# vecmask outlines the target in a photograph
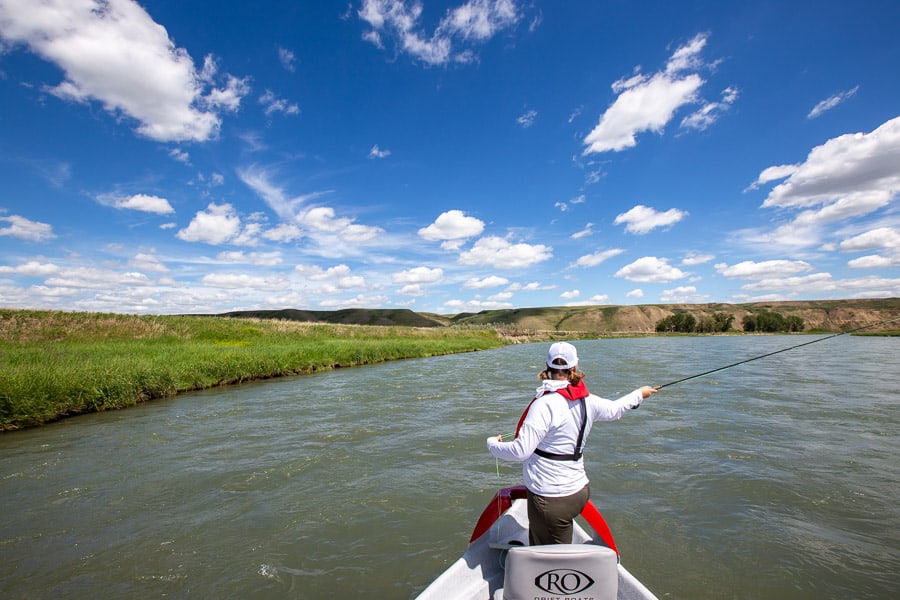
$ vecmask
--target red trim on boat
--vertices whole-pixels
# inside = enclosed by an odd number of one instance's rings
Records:
[[[500,489],[483,511],[477,522],[469,542],[472,543],[486,533],[497,519],[512,506],[513,501],[517,499],[524,499],[528,496],[524,485]],[[580,514],[599,536],[605,545],[619,554],[612,534],[604,518],[592,501],[589,500]]]

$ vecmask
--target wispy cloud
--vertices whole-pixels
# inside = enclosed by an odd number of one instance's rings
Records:
[[[652,208],[641,205],[637,205],[628,211],[617,216],[613,223],[617,225],[625,223],[627,232],[642,235],[648,233],[654,229],[660,227],[668,227],[684,219],[689,213],[675,208],[662,212],[657,211]]]
[[[840,92],[829,97],[816,104],[806,117],[809,119],[813,119],[818,117],[849,99],[853,97],[857,92],[859,87],[858,85],[851,89]]]

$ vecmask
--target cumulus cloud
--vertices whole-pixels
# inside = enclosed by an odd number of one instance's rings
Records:
[[[664,212],[659,212],[652,208],[641,205],[637,205],[628,211],[619,215],[615,218],[614,225],[626,224],[626,232],[642,235],[649,232],[658,227],[668,227],[680,221],[686,217],[688,213],[678,209],[670,209]]]
[[[755,185],[785,179],[770,191],[761,207],[795,212],[794,220],[782,225],[763,240],[773,243],[789,242],[798,245],[812,245],[820,242],[820,229],[824,224],[865,216],[885,207],[895,200],[900,192],[900,116],[886,122],[871,132],[840,135],[812,149],[804,162],[798,165],[771,167],[762,172]]]
[[[676,267],[669,265],[667,259],[650,256],[641,258],[622,268],[614,275],[631,281],[651,283],[665,283],[674,281],[684,278],[687,274]]]
[[[848,266],[857,269],[900,266],[900,229],[889,227],[880,227],[857,235],[840,242],[840,251],[851,252],[878,251],[878,253],[857,258],[848,262]]]
[[[442,65],[451,62],[471,62],[474,58],[473,46],[475,42],[483,43],[501,31],[515,25],[519,19],[519,12],[515,0],[470,0],[457,7],[449,9],[431,34],[427,34],[421,24],[423,5],[419,2],[410,2],[406,0],[363,0],[362,5],[356,15],[370,27],[362,37],[383,50],[387,41],[394,44],[398,52],[406,53],[428,65]]]
[[[730,266],[724,263],[715,265],[716,270],[722,275],[728,278],[749,279],[757,279],[783,277],[813,270],[812,266],[808,262],[797,260],[770,260],[760,262],[746,261]]]
[[[422,266],[392,274],[392,282],[399,284],[412,284],[435,283],[440,281],[443,277],[443,270],[439,268],[430,268]]]
[[[471,278],[462,285],[466,289],[487,289],[508,284],[509,280],[503,277],[492,275],[481,279]]]
[[[241,221],[231,204],[218,205],[214,203],[210,203],[205,211],[198,211],[188,226],[176,234],[179,239],[190,242],[200,242],[215,245],[219,245],[233,240],[239,235],[241,227]]]
[[[679,108],[699,101],[699,91],[705,82],[697,71],[706,66],[700,55],[707,41],[707,34],[700,34],[674,52],[664,69],[648,76],[638,72],[630,77],[621,79],[612,84],[612,90],[619,95],[601,117],[599,123],[583,140],[586,147],[583,154],[619,151],[636,146],[638,134],[647,131],[661,133]],[[697,129],[705,129],[738,97],[735,88],[727,88],[722,94],[722,100],[716,103],[707,103],[700,111],[682,121],[682,126]]]
[[[682,259],[681,264],[685,266],[694,266],[708,263],[715,259],[715,255],[693,253],[689,253]]]
[[[170,270],[162,263],[158,257],[153,254],[141,253],[137,253],[129,262],[130,267],[138,269],[142,271],[146,271],[164,273]]]
[[[107,111],[116,115],[125,115],[136,120],[139,134],[158,141],[205,141],[217,135],[221,125],[221,113],[236,110],[242,97],[250,91],[246,81],[226,74],[222,86],[216,88],[217,72],[215,61],[207,57],[201,70],[197,71],[191,58],[183,48],[176,48],[164,27],[156,23],[140,5],[130,0],[44,0],[40,2],[25,0],[7,0],[0,4],[0,37],[11,43],[24,45],[44,59],[57,65],[64,73],[63,81],[48,90],[55,96],[80,102],[99,101]]]
[[[31,277],[45,277],[57,273],[60,269],[58,266],[52,263],[41,262],[36,260],[32,260],[15,267],[0,265],[0,274],[17,275]]]
[[[418,235],[427,241],[441,241],[444,248],[452,250],[457,249],[468,239],[481,234],[484,229],[484,222],[474,217],[466,216],[464,212],[459,210],[451,210],[441,214],[432,224],[424,228],[419,229]]]
[[[546,260],[552,257],[552,248],[541,244],[535,245],[520,243],[514,244],[503,238],[495,236],[488,236],[477,241],[471,249],[460,254],[459,260],[461,264],[470,265],[489,266],[497,268],[524,268]]]
[[[45,223],[33,221],[18,215],[10,215],[8,216],[0,215],[0,223],[7,222],[9,226],[0,226],[0,236],[8,236],[29,241],[38,242],[43,242],[56,238],[51,225]]]
[[[154,195],[138,194],[134,195],[115,199],[113,204],[116,208],[123,209],[128,209],[157,214],[170,214],[175,212],[168,200]]]

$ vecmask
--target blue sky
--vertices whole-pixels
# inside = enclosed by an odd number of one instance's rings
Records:
[[[730,302],[900,297],[900,40],[900,3],[892,1],[451,1],[364,0],[351,2],[265,1],[0,0],[0,307],[162,314],[258,309],[402,308],[447,314],[498,308],[574,305]]]

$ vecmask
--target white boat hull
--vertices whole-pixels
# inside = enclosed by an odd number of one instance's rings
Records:
[[[436,579],[418,596],[416,600],[467,600],[472,599],[485,600],[502,598],[504,583],[506,558],[510,548],[528,545],[528,524],[526,500],[518,498],[511,501],[512,505],[495,520],[485,532],[471,542],[465,553]],[[659,600],[618,561],[618,582],[616,600]],[[595,539],[576,521],[574,525],[573,544],[583,544],[606,546],[599,538]]]

